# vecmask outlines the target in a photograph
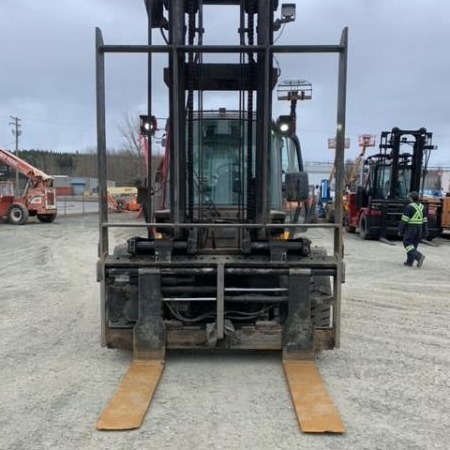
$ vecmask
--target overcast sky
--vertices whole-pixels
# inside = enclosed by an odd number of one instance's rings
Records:
[[[351,148],[347,152],[348,158],[355,158],[359,152],[357,141],[360,134],[376,134],[378,146],[380,132],[397,126],[403,129],[416,129],[424,127],[433,132],[433,142],[440,147],[433,154],[431,164],[450,167],[450,1],[444,0],[297,0],[297,20],[286,26],[277,44],[338,44],[343,27],[349,26],[349,45],[346,136],[351,139]],[[94,148],[96,144],[95,103],[95,61],[94,42],[95,26],[101,27],[106,44],[146,44],[146,15],[143,0],[0,0],[0,147],[14,149],[15,143],[10,116],[19,117],[22,131],[19,148],[75,152]],[[298,105],[298,129],[306,161],[330,161],[333,152],[327,148],[327,139],[335,134],[337,63],[336,55],[306,55],[294,60],[280,55],[281,79],[307,79],[313,85],[313,99]],[[123,143],[118,127],[129,117],[146,111],[146,65],[144,55],[107,55],[107,138],[109,147],[120,148]],[[210,7],[205,16],[205,43],[236,43],[238,25],[234,7]],[[154,78],[155,82],[153,110],[157,116],[165,117],[167,110],[162,95],[164,88],[158,79],[165,64],[161,58],[155,62]],[[230,106],[227,96],[216,93],[206,101],[210,107]],[[289,104],[275,101],[274,114],[288,113]],[[161,42],[158,30],[154,32],[155,42]]]

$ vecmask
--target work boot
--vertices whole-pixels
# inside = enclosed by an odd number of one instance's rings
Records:
[[[411,263],[407,261],[406,261],[402,264],[404,264],[404,266],[412,267],[413,263]]]
[[[417,266],[418,268],[422,267],[423,263],[425,259],[425,255],[421,254],[417,260]]]

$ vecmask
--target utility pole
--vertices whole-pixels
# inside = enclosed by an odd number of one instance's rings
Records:
[[[10,117],[12,121],[8,124],[13,126],[12,132],[15,137],[15,154],[18,158],[19,156],[19,137],[22,133],[21,129],[20,118],[12,116],[10,116]],[[19,196],[19,172],[20,171],[16,170],[16,184],[15,188],[16,196]]]

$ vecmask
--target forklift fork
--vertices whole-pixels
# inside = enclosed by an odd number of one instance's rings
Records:
[[[103,412],[95,427],[100,430],[127,430],[140,428],[164,370],[166,339],[165,327],[162,318],[161,276],[159,270],[151,269],[139,269],[138,300],[139,316],[134,328],[134,340],[133,361],[114,396]]]

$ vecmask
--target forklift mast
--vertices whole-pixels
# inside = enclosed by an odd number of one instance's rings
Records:
[[[393,198],[407,198],[409,192],[414,191],[420,192],[422,190],[428,162],[430,151],[436,147],[432,145],[432,133],[423,128],[416,130],[404,130],[394,127],[390,132],[386,131],[381,133],[380,146],[381,156],[390,164],[391,170],[389,181],[388,197]],[[402,152],[401,148],[407,145],[412,147],[412,152]],[[402,176],[404,190],[399,191],[399,183],[402,184]],[[408,173],[407,179],[404,175]],[[405,184],[406,180],[410,182]]]
[[[241,193],[245,198],[246,211],[245,218],[248,222],[270,223],[269,192],[269,176],[271,128],[272,92],[277,80],[277,71],[273,66],[273,53],[261,50],[273,44],[274,11],[277,7],[277,1],[253,1],[193,1],[151,2],[152,7],[147,9],[152,27],[168,28],[168,45],[180,50],[170,52],[168,56],[168,66],[164,71],[164,79],[169,89],[169,125],[170,145],[169,150],[170,171],[170,222],[175,223],[189,223],[202,217],[202,210],[195,207],[198,178],[198,161],[204,157],[203,141],[193,139],[205,130],[204,119],[201,109],[202,99],[206,91],[234,91],[239,93],[239,109],[234,118],[237,127],[235,137],[241,141],[242,162],[245,167],[236,167],[242,179],[247,181],[246,191]],[[227,5],[240,7],[240,21],[235,45],[246,46],[247,51],[241,54],[239,62],[214,63],[203,61],[206,57],[201,48],[205,32],[202,7],[210,5]],[[225,51],[219,46],[213,46],[208,49],[215,54]],[[164,20],[163,9],[167,9],[168,20]],[[175,236],[180,236],[180,230],[175,230]]]

